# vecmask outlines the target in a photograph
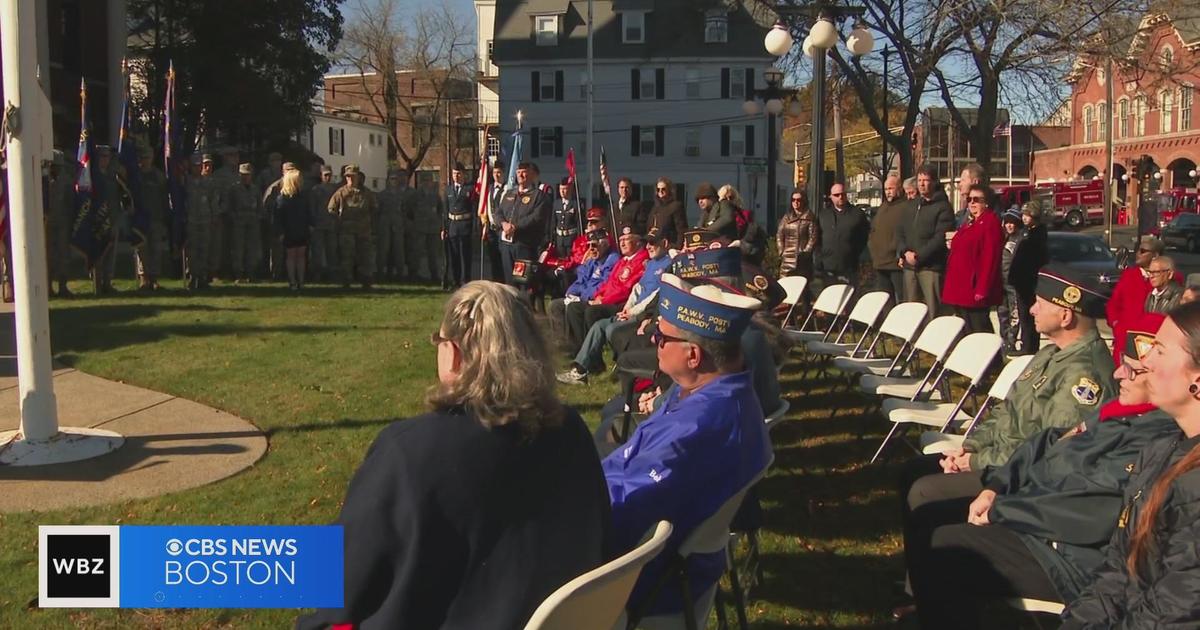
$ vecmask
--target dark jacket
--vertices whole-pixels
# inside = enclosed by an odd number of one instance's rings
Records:
[[[1021,445],[1003,466],[987,469],[982,479],[985,486],[998,494],[988,515],[990,523],[1015,531],[1054,584],[1063,601],[1072,601],[1085,588],[1103,561],[1103,548],[1111,537],[1117,521],[1111,517],[1119,512],[1130,469],[1144,446],[1179,431],[1172,417],[1156,409],[1144,414],[1099,418],[1107,413],[1095,414],[1085,421],[1086,431],[1073,435],[1073,428],[1050,428],[1032,437]]]
[[[868,244],[873,269],[883,270],[898,271],[897,238],[898,227],[908,213],[914,202],[901,198],[894,201],[881,203],[871,223]]]
[[[1200,469],[1194,469],[1175,478],[1159,512],[1153,540],[1145,553],[1138,579],[1133,579],[1125,568],[1131,539],[1142,509],[1156,480],[1172,465],[1193,449],[1200,447],[1200,436],[1189,438],[1177,431],[1145,448],[1133,468],[1131,477],[1124,493],[1124,506],[1116,518],[1116,529],[1105,551],[1104,563],[1093,575],[1092,583],[1064,612],[1064,629],[1091,628],[1195,628],[1200,626],[1200,559],[1197,552],[1197,542],[1200,538]]]
[[[515,188],[503,194],[499,207],[499,220],[510,222],[515,226],[514,235],[515,242],[536,250],[541,248],[546,237],[546,225],[551,216],[553,200],[551,195],[538,186],[522,192]]]
[[[818,231],[818,243],[814,261],[814,269],[840,276],[848,276],[853,280],[857,273],[859,262],[865,248],[870,225],[865,214],[856,208],[848,206],[843,211],[837,211],[831,206],[825,206],[817,213]]]
[[[612,201],[618,223],[616,233],[619,233],[621,227],[628,225],[632,226],[641,234],[645,234],[650,212],[649,206],[638,200],[627,200],[622,207],[619,198]]]
[[[684,232],[688,230],[686,212],[682,202],[673,199],[666,202],[657,201],[649,214],[647,230],[657,228],[669,238],[670,248],[679,248],[682,244]]]
[[[765,229],[757,221],[753,221],[747,225],[744,235],[741,236],[739,245],[743,255],[743,260],[751,264],[757,265],[761,265],[765,256],[768,241],[768,237]]]
[[[902,258],[905,251],[915,251],[917,256],[916,270],[928,269],[939,270],[944,269],[947,253],[945,238],[946,233],[955,230],[955,220],[954,213],[944,193],[938,189],[928,201],[919,197],[910,205],[905,217],[899,223],[897,233],[897,258]]]
[[[473,185],[465,183],[461,185],[459,191],[455,193],[455,184],[451,183],[446,188],[444,200],[444,210],[442,218],[442,229],[446,231],[448,237],[456,237],[471,236],[473,227],[476,220],[477,202],[473,190]]]
[[[273,199],[274,207],[274,225],[277,231],[277,236],[282,236],[285,247],[300,247],[308,245],[312,225],[311,204],[308,191],[301,191],[290,197],[282,194],[276,195]]]
[[[544,598],[571,579],[604,563],[602,547],[611,515],[605,481],[589,432],[580,417],[569,409],[560,428],[545,430],[529,440],[513,427],[486,428],[465,411],[432,412],[390,425],[379,434],[350,483],[338,523],[344,527],[345,569],[344,610],[322,610],[298,620],[298,628],[323,628],[335,623],[353,623],[357,627],[402,628],[521,628]]]
[[[1049,261],[1046,226],[1036,225],[1025,229],[1024,234],[1018,241],[1007,276],[1007,283],[1013,287],[1022,298],[1031,301],[1036,285],[1038,271]]]
[[[733,240],[738,239],[738,233],[736,221],[736,208],[733,203],[726,200],[714,200],[707,211],[702,211],[698,227],[707,229]]]

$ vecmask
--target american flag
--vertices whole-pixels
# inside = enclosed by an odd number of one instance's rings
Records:
[[[601,147],[599,165],[599,171],[603,189],[607,196],[611,197],[611,184],[609,176],[605,151],[603,147]]]
[[[1011,136],[1011,126],[1009,122],[1005,121],[994,128],[993,133],[993,137]]]
[[[477,214],[485,229],[489,223],[491,191],[491,170],[488,164],[488,159],[485,153],[481,158],[479,174],[475,183],[475,193],[478,197],[478,203]],[[481,234],[481,238],[486,238],[486,228]]]
[[[565,164],[569,182],[573,184],[576,179],[576,168],[575,157],[573,148],[569,148]]]

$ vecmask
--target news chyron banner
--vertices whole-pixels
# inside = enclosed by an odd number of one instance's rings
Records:
[[[343,528],[339,526],[39,526],[39,606],[81,608],[342,608],[343,604]]]

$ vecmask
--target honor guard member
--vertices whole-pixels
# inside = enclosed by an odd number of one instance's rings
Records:
[[[224,237],[225,226],[227,222],[228,210],[228,192],[230,181],[227,175],[219,173],[215,168],[212,154],[206,154],[202,160],[202,177],[208,180],[216,196],[212,209],[212,214],[206,251],[208,256],[207,269],[209,282],[221,271],[221,263],[225,258],[224,249],[228,242]]]
[[[72,164],[68,164],[63,151],[55,149],[49,171],[48,201],[45,205],[46,222],[47,261],[50,280],[57,284],[57,292],[52,294],[62,298],[73,297],[67,285],[71,253],[70,239],[74,221],[74,202],[75,198],[74,185],[76,172]]]
[[[407,242],[409,249],[409,272],[415,276],[423,264],[427,275],[421,277],[424,281],[436,283],[442,278],[444,250],[439,236],[442,226],[441,211],[441,198],[435,181],[431,178],[422,183],[415,197],[412,228]]]
[[[647,615],[680,614],[685,604],[681,595],[681,573],[685,573],[692,606],[703,612],[714,595],[716,582],[726,567],[726,550],[689,556],[681,570],[672,563],[683,540],[766,468],[772,455],[763,416],[739,342],[760,302],[752,298],[727,292],[712,284],[693,286],[670,273],[662,276],[657,303],[661,319],[655,338],[659,369],[676,383],[665,392],[663,404],[634,431],[627,443],[602,461],[611,501],[613,542],[618,553],[632,549],[653,524],[664,519],[676,526],[665,549],[642,570],[627,605],[634,623]]]
[[[231,232],[231,263],[233,276],[236,282],[255,281],[261,256],[261,229],[263,218],[263,211],[260,191],[254,186],[252,166],[249,162],[238,166],[239,181],[228,189],[227,196],[229,201]]]
[[[311,268],[317,278],[323,281],[330,281],[338,260],[337,253],[337,237],[334,218],[328,211],[329,200],[339,187],[338,183],[333,181],[333,168],[323,164],[320,168],[319,182],[310,190],[310,198],[312,202],[312,221],[313,229],[309,250]]]
[[[92,273],[93,287],[96,294],[106,294],[115,292],[112,282],[115,272],[116,251],[119,240],[119,230],[124,217],[122,202],[124,187],[118,174],[119,164],[112,159],[112,149],[107,145],[98,145],[95,150],[97,159],[93,174],[104,180],[103,190],[105,197],[104,202],[108,210],[109,231],[110,239],[102,254],[93,266]]]
[[[404,205],[411,192],[408,185],[406,172],[393,170],[388,174],[385,187],[377,196],[379,208],[379,221],[376,226],[377,244],[377,270],[381,277],[390,280],[397,280],[403,278],[406,263],[405,256],[404,230],[405,226]]]
[[[558,194],[554,201],[552,215],[549,225],[547,240],[554,248],[553,254],[560,257],[565,257],[569,255],[575,240],[579,235],[580,225],[580,218],[578,205],[571,195],[571,180],[565,177],[559,183],[557,189]]]
[[[267,191],[273,184],[277,185],[282,175],[283,163],[283,158],[281,153],[277,152],[271,152],[268,157],[268,165],[259,171],[255,178],[254,183],[260,190]]]
[[[339,235],[339,251],[341,255],[342,281],[343,287],[349,287],[357,268],[359,280],[365,290],[371,288],[375,256],[373,232],[371,221],[375,213],[375,197],[362,187],[363,176],[357,164],[349,164],[345,170],[345,185],[333,194],[327,207],[330,214],[334,215]]]
[[[551,212],[552,198],[538,186],[536,168],[532,163],[524,162],[517,167],[517,186],[503,195],[499,208],[501,227],[500,253],[506,282],[512,285],[512,265],[515,260],[532,260],[540,250],[545,236],[545,225]]]
[[[476,217],[477,200],[471,187],[465,183],[465,169],[461,163],[455,163],[451,172],[452,182],[447,188],[445,198],[445,212],[443,216],[441,237],[446,243],[450,265],[450,280],[455,290],[469,281],[472,256],[472,230]]]
[[[497,282],[503,282],[505,277],[502,268],[499,246],[499,237],[501,230],[499,215],[499,206],[506,184],[507,176],[504,163],[498,161],[492,166],[493,183],[487,193],[490,197],[487,213],[487,230],[485,243],[488,279]]]
[[[214,216],[218,210],[220,192],[211,176],[213,164],[212,155],[204,154],[200,161],[200,175],[189,177],[187,187],[187,220],[185,242],[185,256],[184,269],[189,291],[209,288],[208,250],[210,233]]]
[[[233,202],[229,197],[232,188],[242,180],[239,171],[240,151],[234,146],[223,146],[219,152],[221,159],[221,167],[215,171],[213,176],[218,178],[222,194],[221,213],[214,221],[210,251],[210,270],[214,275],[229,276],[232,271]],[[234,273],[232,279],[236,280],[238,275]]]
[[[168,184],[165,174],[154,166],[152,153],[149,147],[140,148],[139,160],[141,191],[141,196],[148,223],[148,231],[142,243],[135,251],[136,265],[140,291],[153,291],[161,288],[157,281],[162,269],[162,255],[166,245],[168,224]]]

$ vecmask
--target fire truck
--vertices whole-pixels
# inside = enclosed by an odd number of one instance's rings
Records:
[[[1035,185],[1017,185],[1001,186],[996,189],[1000,208],[1019,207],[1028,200],[1036,200],[1042,202],[1044,222],[1052,227],[1059,228],[1065,227],[1074,230],[1079,229],[1089,224],[1098,224],[1104,221],[1103,200],[1103,180],[1083,180],[1068,182],[1042,182]]]
[[[1157,210],[1158,220],[1152,232],[1158,234],[1162,227],[1168,224],[1178,215],[1184,213],[1200,213],[1200,193],[1195,189],[1189,189],[1182,187],[1176,187],[1165,191],[1150,194],[1143,203],[1151,203]]]

